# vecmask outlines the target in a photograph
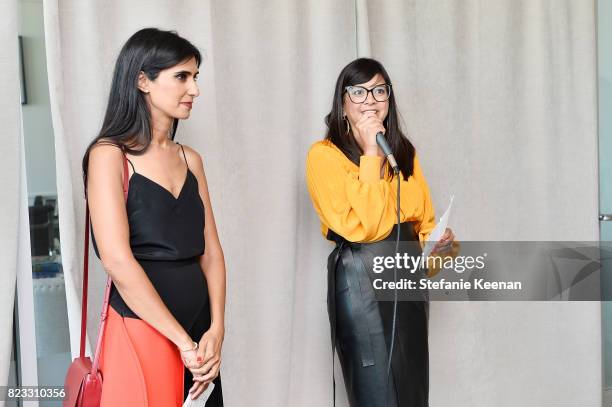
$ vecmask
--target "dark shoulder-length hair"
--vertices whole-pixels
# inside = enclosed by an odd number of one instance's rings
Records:
[[[87,178],[89,155],[92,147],[103,138],[103,143],[116,145],[125,152],[136,155],[141,154],[149,147],[152,138],[151,117],[144,95],[138,88],[138,78],[141,71],[151,80],[155,80],[161,71],[193,58],[199,67],[202,59],[201,54],[197,48],[187,40],[181,37],[174,31],[166,31],[155,28],[144,28],[132,35],[121,49],[115,65],[109,97],[102,126],[98,134],[87,148],[82,161],[82,165],[85,194],[87,196]],[[172,139],[174,139],[179,120],[175,118],[172,129]]]
[[[343,114],[343,100],[346,87],[368,82],[377,74],[381,75],[387,84],[391,85],[390,77],[381,63],[373,59],[367,58],[360,58],[351,62],[342,69],[336,83],[331,113],[325,117],[325,122],[328,128],[325,138],[335,144],[354,164],[359,165],[359,159],[363,152],[356,141],[351,131],[347,134]],[[407,179],[413,172],[413,165],[415,150],[412,144],[403,133],[400,127],[398,111],[393,90],[391,92],[388,113],[383,124],[386,130],[385,136],[393,152],[404,178]],[[387,163],[389,174],[392,170]]]

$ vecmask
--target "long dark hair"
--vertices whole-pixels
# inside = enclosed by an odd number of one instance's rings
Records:
[[[343,118],[343,99],[345,91],[345,87],[368,82],[377,74],[381,75],[387,84],[391,85],[391,81],[387,72],[380,62],[369,58],[360,58],[353,61],[343,68],[336,82],[335,90],[331,112],[325,118],[325,122],[328,128],[325,138],[335,144],[354,164],[359,165],[359,158],[363,153],[351,132],[346,133],[346,125]],[[415,151],[414,147],[401,131],[398,112],[393,91],[391,91],[388,113],[383,124],[386,130],[385,136],[393,152],[405,180],[412,174]],[[388,165],[389,174],[392,168]]]
[[[144,153],[151,143],[152,135],[150,113],[144,95],[137,87],[139,74],[143,72],[150,80],[155,80],[161,71],[176,65],[193,57],[199,67],[202,58],[198,49],[187,40],[181,37],[174,31],[165,31],[154,28],[146,28],[140,30],[131,36],[122,48],[116,62],[106,111],[102,126],[98,134],[89,145],[82,160],[82,165],[85,195],[87,195],[87,175],[90,150],[102,137],[105,143],[116,145],[125,152],[136,155]],[[175,119],[172,128],[172,139],[174,139],[179,119]]]

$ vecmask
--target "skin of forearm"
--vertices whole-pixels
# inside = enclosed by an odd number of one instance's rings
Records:
[[[105,268],[113,280],[114,284],[124,301],[133,312],[171,341],[180,349],[189,349],[192,345],[192,340],[165,305],[149,279],[140,265],[135,259],[116,260],[110,264],[105,264]]]
[[[201,259],[200,264],[207,281],[211,310],[211,327],[216,327],[224,331],[224,316],[225,308],[226,286],[226,273],[223,254],[221,253],[214,255],[203,255]]]

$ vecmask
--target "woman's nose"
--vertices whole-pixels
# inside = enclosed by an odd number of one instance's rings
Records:
[[[193,97],[195,97],[199,96],[200,93],[198,85],[194,81],[188,90],[189,95]]]

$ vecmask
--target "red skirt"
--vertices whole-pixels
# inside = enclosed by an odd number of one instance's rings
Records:
[[[184,367],[179,352],[174,344],[143,320],[132,318],[124,318],[109,305],[109,313],[101,353],[100,369],[103,377],[103,386],[101,407],[134,406],[152,407],[159,406],[183,406]]]

